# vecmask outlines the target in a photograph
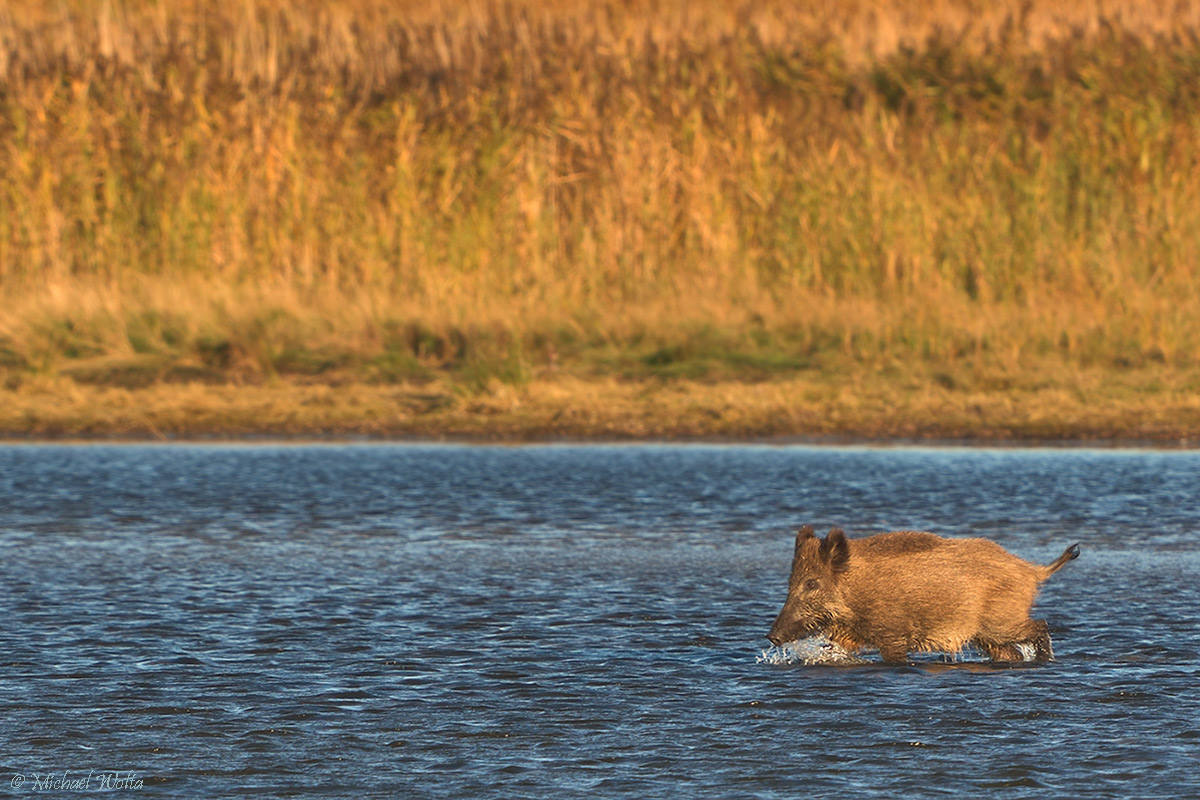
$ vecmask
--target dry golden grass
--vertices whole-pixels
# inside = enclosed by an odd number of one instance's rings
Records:
[[[300,414],[318,429],[351,430],[387,415],[350,399],[445,385],[459,409],[506,391],[554,418],[553,387],[572,385],[572,404],[588,405],[583,385],[620,385],[662,400],[657,381],[680,381],[703,407],[731,386],[744,403],[808,380],[834,389],[866,383],[877,404],[872,430],[923,430],[919,417],[960,419],[947,430],[1037,431],[1035,401],[997,423],[939,411],[943,391],[965,405],[979,374],[1000,375],[986,392],[998,408],[1028,375],[1058,375],[1053,385],[1087,401],[1057,404],[1107,432],[1150,426],[1142,402],[1190,413],[1163,385],[1185,386],[1200,363],[1200,88],[1200,2],[868,2],[808,5],[785,2],[458,2],[68,1],[0,4],[0,376],[14,408],[67,389],[110,409],[113,431],[137,428],[119,409],[171,394],[269,396],[278,386],[335,387],[346,407],[326,417]],[[848,423],[823,422],[837,402],[787,414],[784,401],[767,411],[682,414],[690,431],[848,432]],[[283,406],[260,410],[263,429],[289,430]],[[9,413],[4,430],[43,430]],[[446,410],[423,414],[459,431]],[[244,408],[230,430],[256,425]],[[177,403],[172,426],[190,429]]]
[[[1145,392],[1145,375],[1123,376],[1114,387],[1112,373],[1102,370],[1039,376],[1017,386],[1006,376],[980,376],[969,386],[952,385],[944,375],[913,375],[911,371],[895,369],[881,373],[859,373],[834,380],[815,373],[763,382],[635,382],[606,379],[535,379],[520,388],[496,382],[486,391],[466,395],[451,381],[438,381],[420,386],[324,385],[281,380],[258,386],[154,384],[137,390],[75,383],[65,378],[37,378],[5,392],[0,407],[0,434],[57,438],[127,436],[136,438],[274,436],[454,437],[480,440],[678,438],[930,439],[1107,441],[1196,446],[1200,439],[1200,373],[1156,375],[1154,392]]]

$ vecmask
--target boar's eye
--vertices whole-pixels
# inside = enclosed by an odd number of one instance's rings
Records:
[[[819,581],[814,578],[810,578],[805,581],[802,588],[806,591],[814,591],[819,588]]]

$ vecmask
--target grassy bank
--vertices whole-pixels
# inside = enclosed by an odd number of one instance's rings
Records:
[[[224,392],[263,398],[328,391],[341,416],[312,428],[429,433],[505,427],[487,405],[516,397],[513,431],[538,428],[517,418],[541,408],[543,428],[601,397],[654,432],[689,414],[667,401],[678,390],[707,410],[674,433],[847,433],[962,432],[1186,435],[1200,357],[1200,37],[1200,4],[1092,3],[847,3],[816,11],[781,2],[690,3],[665,12],[650,2],[383,3],[125,1],[8,4],[0,13],[0,379],[9,432],[127,429],[127,407],[164,402],[172,428],[287,429],[286,411],[230,411]],[[449,398],[420,413],[422,425],[402,423],[407,396]],[[730,396],[750,410],[766,394],[779,400],[746,414],[712,411]],[[231,418],[181,410],[202,394]],[[351,394],[394,399],[366,412]],[[875,416],[846,410],[855,390]],[[954,416],[972,405],[1014,412]],[[637,423],[611,424],[635,436]]]
[[[728,380],[716,383],[680,379],[666,382],[567,378],[535,379],[520,388],[501,384],[486,392],[467,393],[452,380],[390,385],[316,383],[281,379],[258,386],[152,384],[136,390],[58,378],[31,380],[8,392],[0,409],[0,436],[63,438],[126,437],[145,439],[275,436],[461,438],[479,440],[765,439],[884,440],[1078,441],[1197,447],[1200,442],[1200,373],[1148,375],[1092,370],[1062,374],[1028,374],[1018,382],[1000,375],[977,375],[971,385],[949,384],[943,374],[930,375],[907,366],[879,372],[836,375],[806,373],[764,381]]]

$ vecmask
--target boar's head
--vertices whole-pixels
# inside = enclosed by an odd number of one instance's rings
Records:
[[[815,536],[813,528],[809,525],[801,528],[797,534],[787,598],[767,637],[775,645],[820,632],[848,612],[838,586],[838,577],[845,571],[849,556],[849,544],[842,529],[833,528],[824,540]]]

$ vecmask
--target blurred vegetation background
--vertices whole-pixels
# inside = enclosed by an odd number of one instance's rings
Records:
[[[100,385],[251,384],[274,380],[392,384],[447,380],[474,394],[548,377],[765,381],[800,371],[842,376],[866,370],[941,388],[1012,385],[1088,369],[1147,375],[1143,389],[1169,373],[1188,392],[1200,382],[1200,51],[1200,3],[1066,0],[798,3],[788,0],[590,0],[482,2],[107,0],[0,3],[0,375],[10,389],[51,376]]]

